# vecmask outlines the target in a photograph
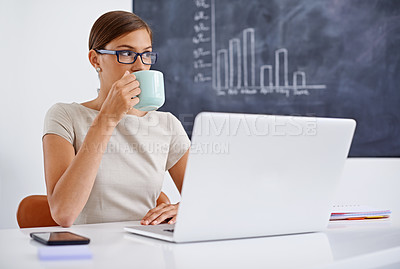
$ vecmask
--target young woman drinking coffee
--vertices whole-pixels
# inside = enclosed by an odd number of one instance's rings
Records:
[[[66,227],[77,224],[134,220],[140,220],[143,225],[158,224],[166,220],[174,224],[179,204],[170,204],[168,198],[161,192],[165,171],[169,172],[179,191],[181,191],[190,142],[180,122],[170,113],[156,111],[146,112],[135,109],[134,106],[139,103],[140,86],[133,72],[150,69],[157,59],[157,54],[152,51],[152,32],[148,25],[133,13],[122,11],[113,11],[100,16],[91,29],[89,40],[89,61],[99,75],[100,89],[96,99],[83,103],[58,103],[51,107],[45,117],[43,140],[45,175],[48,199],[53,219],[60,225]]]

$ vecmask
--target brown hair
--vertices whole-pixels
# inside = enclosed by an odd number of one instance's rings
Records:
[[[103,49],[110,42],[116,38],[124,34],[137,30],[142,29],[146,29],[150,36],[152,42],[152,32],[149,26],[138,16],[133,13],[124,11],[112,11],[106,13],[99,17],[93,25],[90,33],[89,40],[89,50],[94,49]]]

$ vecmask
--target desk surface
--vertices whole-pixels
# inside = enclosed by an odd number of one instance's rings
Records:
[[[124,231],[122,227],[139,224],[136,222],[126,222],[85,225],[77,225],[70,228],[53,227],[49,228],[21,229],[10,229],[0,230],[0,268],[153,268],[326,268],[376,268],[377,266],[387,268],[400,268],[400,226],[390,220],[340,221],[332,222],[324,232],[292,235],[195,243],[175,244],[131,234]],[[30,239],[29,233],[35,231],[61,231],[67,230],[92,238],[89,247],[94,257],[90,260],[62,261],[40,261],[37,256],[38,248],[46,247]]]

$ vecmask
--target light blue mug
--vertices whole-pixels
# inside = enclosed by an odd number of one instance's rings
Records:
[[[144,70],[138,71],[133,73],[136,77],[140,84],[141,93],[138,95],[140,102],[133,107],[137,109],[143,111],[154,111],[158,109],[163,105],[165,101],[164,82],[163,73],[159,71],[155,70]]]

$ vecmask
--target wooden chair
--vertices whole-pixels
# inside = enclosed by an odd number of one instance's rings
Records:
[[[17,221],[20,228],[44,227],[53,226],[59,226],[53,219],[51,215],[47,197],[46,195],[32,195],[24,198],[20,203],[17,212]]]

